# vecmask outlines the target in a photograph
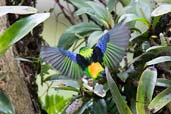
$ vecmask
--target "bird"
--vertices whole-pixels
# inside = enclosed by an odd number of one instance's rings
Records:
[[[42,47],[40,52],[40,56],[43,61],[49,64],[54,68],[59,71],[65,76],[67,76],[73,79],[77,79],[84,75],[84,74],[91,79],[95,80],[105,75],[104,70],[105,66],[107,66],[112,69],[113,68],[117,68],[119,64],[124,56],[128,47],[129,43],[130,33],[131,35],[130,28],[125,23],[121,22],[117,24],[112,28],[101,36],[98,41],[93,48],[90,48],[85,46],[81,48],[80,47],[79,53],[74,52],[60,48],[45,46]]]

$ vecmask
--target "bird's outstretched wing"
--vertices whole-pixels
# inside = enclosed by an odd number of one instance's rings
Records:
[[[56,69],[57,70],[59,70],[63,75],[68,76],[73,79],[77,79],[83,74],[83,70],[81,68],[77,63],[77,58],[78,54],[76,54],[76,53],[61,49],[57,48],[49,47],[42,47],[40,54],[40,56],[44,62],[46,62]]]
[[[103,63],[111,68],[118,66],[118,65],[122,59],[125,54],[125,52],[128,46],[129,42],[130,34],[131,34],[130,30],[128,26],[122,23],[116,24],[114,28],[110,30],[101,37],[95,47],[93,53],[92,58],[93,56],[94,61],[96,61],[103,62]]]

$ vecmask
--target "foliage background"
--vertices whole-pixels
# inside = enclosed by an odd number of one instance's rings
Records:
[[[165,31],[161,31],[158,29],[162,26],[164,28],[168,25],[169,21],[166,20],[162,21],[162,19],[166,19],[168,16],[168,20],[170,20],[169,14],[165,14],[171,11],[159,11],[159,17],[156,13],[152,17],[152,11],[159,6],[164,3],[168,3],[171,1],[152,1],[154,0],[149,1],[145,0],[137,2],[133,0],[133,1],[126,1],[118,1],[109,0],[105,1],[99,1],[103,4],[106,4],[106,8],[107,6],[111,12],[112,16],[116,23],[120,16],[120,20],[127,16],[126,23],[127,21],[132,29],[132,34],[128,51],[127,56],[123,62],[122,60],[121,68],[119,71],[113,73],[114,78],[119,88],[121,93],[126,99],[128,104],[133,112],[136,113],[136,110],[142,112],[146,109],[136,108],[135,106],[137,98],[136,99],[136,94],[139,78],[144,76],[141,75],[145,67],[144,66],[148,66],[156,64],[155,66],[158,70],[158,74],[154,76],[154,80],[158,75],[157,85],[155,84],[157,86],[155,92],[152,88],[148,90],[152,92],[149,98],[152,99],[152,95],[156,96],[158,92],[162,90],[163,86],[160,82],[165,83],[164,85],[166,88],[166,83],[169,83],[170,75],[170,68],[169,66],[165,69],[161,68],[160,65],[165,63],[161,63],[169,60],[170,53],[168,49],[170,45],[168,41],[164,48],[161,43],[162,38],[158,36],[160,32],[163,32],[165,39],[166,39],[168,29],[165,29]],[[97,20],[101,17],[99,17],[95,20],[91,18],[91,13],[85,14],[83,7],[84,5],[77,1],[72,0],[65,3],[61,1],[56,0],[56,4],[60,7],[60,3],[65,6],[67,3],[73,5],[69,6],[72,8],[76,6],[76,10],[70,10],[74,14],[74,18],[68,13],[68,21],[72,24],[70,25],[79,23],[84,22],[90,19],[90,21],[94,22],[102,28],[102,30],[109,29],[105,23],[99,24]],[[85,27],[85,25],[81,26],[81,24],[77,29],[73,27],[72,29],[66,30],[62,36],[57,38],[60,38],[58,45],[59,47],[64,46],[64,48],[70,48],[72,51],[73,47],[69,47],[73,44],[66,44],[69,43],[64,41],[68,39],[64,34],[68,32],[70,33],[75,33],[82,34],[83,31],[80,29]],[[91,42],[96,43],[98,38],[94,38],[100,33],[100,31],[96,34],[94,33],[92,34],[88,33],[87,36],[85,34],[80,36],[85,36],[87,45],[91,46],[94,44],[88,44]],[[49,76],[48,80],[52,80],[59,78],[57,74],[56,76],[54,71],[51,75],[47,75]],[[157,113],[169,113],[169,108],[163,108]],[[65,85],[72,86],[65,80],[61,81],[58,79],[58,86],[62,83],[67,84]],[[80,21],[76,15],[79,15],[83,13],[83,20]],[[117,2],[116,8],[110,9],[112,5],[116,3]],[[160,61],[154,59],[161,56],[164,58],[158,58],[162,61]],[[149,86],[151,82],[149,79],[146,86]],[[113,103],[112,108],[117,109],[115,106],[115,103]],[[141,98],[147,96],[142,93]],[[70,39],[75,40],[75,37],[70,37]],[[163,25],[163,21],[166,21],[165,25]],[[65,89],[61,87],[61,88],[55,87],[59,89]],[[162,52],[158,50],[164,49]],[[151,113],[146,111],[143,113]],[[65,47],[65,44],[70,46]],[[67,21],[64,21],[60,23],[64,23]],[[160,77],[164,75],[165,78]],[[151,101],[144,101],[149,103]],[[83,106],[84,110],[87,109]],[[82,8],[83,10],[77,10]],[[83,43],[80,47],[85,44]],[[64,7],[67,9],[69,7]],[[161,25],[159,28],[158,25]],[[117,110],[114,111],[117,113]],[[86,19],[86,15],[88,15]],[[161,18],[160,20],[159,22],[159,18]],[[60,22],[61,20],[59,20],[59,24]],[[168,61],[167,65],[169,65]],[[56,91],[60,93],[62,92]],[[91,39],[91,41],[88,40]],[[166,106],[169,107],[169,105]],[[166,9],[168,8],[163,8]],[[64,13],[66,12],[61,12]],[[148,88],[143,88],[146,89]],[[109,107],[111,106],[106,106]]]
[[[170,106],[171,98],[170,80],[171,70],[171,53],[170,49],[171,43],[170,19],[171,21],[170,8],[171,6],[170,1],[164,0],[157,1],[151,0],[100,0],[93,1],[95,0],[67,0],[63,1],[59,0],[55,0],[55,5],[58,6],[61,12],[56,12],[56,8],[48,10],[56,15],[55,20],[62,25],[67,25],[67,27],[63,34],[58,37],[59,41],[53,39],[53,46],[71,50],[77,52],[80,47],[86,45],[92,48],[104,31],[112,28],[117,23],[126,17],[125,21],[130,27],[132,32],[129,46],[125,56],[120,64],[120,66],[114,70],[109,71],[106,67],[105,69],[106,73],[106,81],[96,89],[91,89],[91,85],[82,82],[76,81],[69,77],[69,79],[53,69],[49,66],[41,61],[38,57],[33,59],[28,57],[18,58],[21,61],[32,63],[32,65],[41,64],[41,72],[35,77],[37,77],[39,101],[44,112],[42,113],[54,114],[59,113],[66,114],[82,114],[80,113],[89,114],[87,113],[96,114],[96,113],[103,114],[149,114],[153,113],[162,114],[170,114],[171,110]],[[10,31],[23,31],[25,26],[16,27],[17,22],[8,29],[0,38],[1,40],[0,45],[1,47],[0,54],[3,54],[6,50],[8,48],[19,40],[34,28],[38,24],[45,20],[43,17],[35,16],[35,20],[29,20],[30,17],[23,19],[23,21],[29,29],[24,32],[14,32],[17,34],[14,34]],[[15,113],[11,103],[7,97],[2,92],[0,97],[6,100],[1,100],[2,104],[10,106],[7,107],[0,106],[0,111],[4,113]],[[49,30],[48,33],[59,33],[46,28],[45,30]],[[67,18],[62,23],[60,17],[61,16]],[[96,93],[101,92],[107,94],[104,96]],[[32,27],[28,26],[29,23],[34,23]],[[45,39],[46,42],[52,41],[52,39]],[[9,38],[7,34],[12,34]],[[45,41],[43,45],[48,45]],[[8,40],[2,40],[6,37]],[[37,23],[33,22],[38,19]],[[9,9],[7,13],[11,13]],[[21,25],[19,21],[17,25]],[[18,41],[18,45],[22,44]],[[3,42],[6,44],[4,48]],[[72,27],[68,27],[69,24]],[[93,87],[96,88],[95,84]],[[44,36],[46,36],[45,32]]]

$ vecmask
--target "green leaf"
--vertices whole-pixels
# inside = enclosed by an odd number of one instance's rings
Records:
[[[85,4],[86,2],[87,6],[81,7],[74,13],[77,15],[87,14],[89,15],[93,18],[97,20],[97,22],[101,22],[105,27],[109,29],[111,27],[113,27],[113,20],[111,15],[109,11],[108,13],[108,11],[101,3],[93,1],[86,1]]]
[[[165,62],[171,62],[171,56],[160,56],[162,57],[158,57],[154,59],[147,62],[146,62],[145,66],[153,65]]]
[[[94,99],[93,102],[93,107],[92,105],[93,109],[93,114],[107,114],[107,107],[106,103],[104,99]]]
[[[130,4],[126,7],[125,8],[125,12],[129,14],[129,13],[137,15],[139,18],[144,18],[149,24],[151,21],[151,14],[152,10],[155,6],[154,2],[150,0],[132,0]]]
[[[136,106],[137,114],[151,114],[147,107],[148,107],[148,105],[150,102],[151,101],[154,90],[155,84],[156,84],[157,76],[157,72],[156,68],[152,67],[148,67],[142,74],[140,78],[139,83],[137,90],[136,99]]]
[[[74,42],[78,41],[80,39],[73,33],[65,33],[63,34],[62,34],[59,40],[58,45],[59,48],[68,49],[74,44]]]
[[[47,64],[43,63],[45,64],[41,63],[41,70],[40,75],[41,81],[41,85],[43,85],[44,80],[46,81],[46,78],[45,77],[50,74],[49,70],[52,68]],[[44,78],[45,78],[45,79],[44,79]]]
[[[170,102],[171,102],[171,87],[170,87],[166,89],[156,96],[151,102],[148,107],[149,109],[149,111],[150,109],[152,113],[156,113],[158,111]]]
[[[57,114],[57,112],[61,112],[65,107],[67,104],[69,100],[70,99],[66,99],[62,96],[56,95],[46,95],[45,99],[45,103],[42,104],[44,110],[45,109],[46,110],[48,114]]]
[[[0,16],[2,16],[9,13],[20,14],[28,14],[37,13],[37,9],[33,7],[25,6],[0,6]]]
[[[87,42],[88,44],[87,43],[88,47],[92,48],[98,41],[99,39],[103,34],[103,32],[101,31],[95,31],[91,33],[89,37]]]
[[[123,6],[127,6],[130,2],[132,0],[119,0],[122,4]]]
[[[91,11],[93,10],[89,7],[81,7],[83,8],[79,8],[74,14],[78,16],[80,15],[87,14],[91,16],[95,16],[94,11]]]
[[[170,87],[171,85],[171,80],[160,78],[158,78],[156,84],[156,86],[165,87]]]
[[[107,0],[107,7],[110,12],[116,7],[116,2],[117,4],[118,0]]]
[[[106,95],[108,96],[104,97],[106,98],[106,101],[108,113],[113,114],[119,114],[118,110],[114,101],[110,93]]]
[[[101,3],[93,2],[87,2],[92,10],[94,11],[94,14],[97,19],[98,20],[107,28],[109,28],[110,25],[112,28],[113,24],[113,20],[111,15],[107,10]]]
[[[77,81],[66,79],[59,79],[54,82],[58,85],[64,84],[63,85],[76,88],[77,89],[81,88],[80,87],[79,83]],[[56,86],[51,86],[54,87]]]
[[[171,49],[171,47],[169,46],[153,46],[149,48],[145,51],[147,52],[156,51],[167,51]]]
[[[15,111],[13,106],[7,96],[1,91],[0,92],[0,112],[6,114],[15,114]]]
[[[128,22],[137,21],[144,23],[148,28],[150,25],[149,25],[149,22],[145,18],[138,17],[137,15],[134,14],[131,14],[131,13],[129,14],[127,13],[127,14],[125,14],[120,17],[119,21],[123,20],[124,19],[126,20],[123,22],[128,23]],[[126,18],[126,19],[125,18]]]
[[[166,3],[171,4],[171,1],[169,0],[153,0],[159,4],[163,4]]]
[[[79,8],[86,7],[89,5],[85,2],[85,0],[74,0],[70,0],[71,3],[75,5],[75,6]],[[86,1],[90,1],[88,0],[86,0]]]
[[[152,27],[154,30],[159,21],[162,16],[156,16],[158,17],[153,17],[153,19],[151,23],[152,25]]]
[[[126,81],[129,76],[127,71],[123,71],[125,72],[121,72],[116,75],[124,82]]]
[[[146,19],[146,21],[147,19],[149,23],[151,20],[151,9],[150,4],[147,4],[149,3],[141,0],[138,0],[136,7],[136,11],[138,15]]]
[[[170,12],[171,12],[171,4],[163,4],[161,5],[152,11],[154,12],[150,13],[152,14],[150,15],[154,17],[166,14]]]
[[[26,35],[35,27],[39,24],[46,20],[50,15],[49,13],[37,13],[39,14],[35,14],[22,19],[21,19],[10,26],[0,37],[0,55],[1,55],[12,45],[21,39]]]
[[[93,31],[97,30],[101,30],[101,28],[97,25],[93,23],[85,22],[81,23],[80,23],[76,25],[71,26],[70,28],[66,30],[67,33],[71,33],[84,34],[82,35],[90,33]]]
[[[105,67],[105,71],[107,79],[107,82],[111,93],[114,101],[115,102],[119,112],[121,113],[119,114],[132,114],[132,113],[127,104],[126,103],[126,102],[121,95],[118,88],[116,84],[112,78],[110,73],[107,67]]]
[[[71,86],[59,86],[57,87],[52,87],[56,90],[64,90],[71,91],[78,92],[80,91],[76,88]]]
[[[61,74],[55,73],[56,74],[52,74],[45,77],[47,78],[43,79],[43,82],[49,81],[53,81],[61,79],[60,78]],[[45,76],[47,71],[47,73],[48,73],[47,69],[46,71],[45,69]],[[43,72],[42,70],[41,72]],[[50,69],[50,68],[49,67],[49,69]]]

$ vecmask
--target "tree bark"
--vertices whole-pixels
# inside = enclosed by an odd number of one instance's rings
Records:
[[[16,61],[14,55],[13,50],[11,47],[4,55],[4,56],[0,58],[0,77],[5,77],[5,86],[2,88],[3,90],[7,95],[11,101],[15,109],[16,113],[17,114],[37,114],[40,112],[35,111],[35,107],[33,104],[32,99],[27,86],[24,80],[25,77],[21,67],[20,68],[20,64]],[[2,33],[5,29],[7,26],[7,17],[5,16],[1,17],[0,18],[0,33]],[[5,0],[0,0],[0,6],[5,5]]]

